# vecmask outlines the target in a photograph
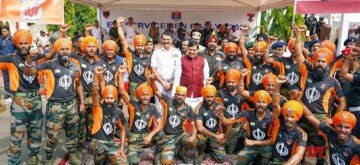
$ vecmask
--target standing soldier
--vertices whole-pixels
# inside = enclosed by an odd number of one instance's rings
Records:
[[[42,129],[42,122],[43,118],[42,109],[41,98],[39,94],[39,85],[37,76],[28,76],[24,74],[25,70],[25,60],[30,56],[30,46],[32,42],[32,37],[29,31],[25,30],[18,30],[13,37],[13,42],[18,50],[16,55],[1,56],[0,61],[0,69],[9,71],[10,89],[14,96],[10,107],[11,115],[11,121],[10,140],[8,156],[8,164],[12,164],[19,165],[21,161],[21,145],[24,138],[25,132],[27,132],[27,142],[29,159],[28,160],[28,164],[35,165],[40,163],[37,156],[41,145]],[[30,63],[38,64],[39,57]]]
[[[106,69],[105,70],[102,78],[103,78],[105,82],[103,83],[106,85],[112,85],[116,87],[118,87],[119,81],[118,77],[117,79],[118,74],[118,70],[124,63],[123,59],[120,56],[118,60],[115,58],[117,57],[116,52],[118,48],[118,47],[115,41],[109,40],[108,40],[104,42],[102,46],[103,50],[102,62]]]
[[[210,148],[211,146],[212,151],[211,155],[215,160],[216,162],[221,163],[224,161],[226,155],[224,145],[225,141],[224,140],[224,135],[221,131],[222,125],[217,114],[216,113],[216,109],[220,109],[223,110],[223,106],[215,101],[216,92],[217,92],[215,87],[211,85],[207,85],[202,88],[201,92],[204,101],[197,106],[195,110],[195,121],[196,127],[198,131],[197,137],[198,141],[197,144],[198,154],[195,160],[195,164],[200,164],[204,158],[204,153],[208,143]]]
[[[53,164],[52,161],[53,152],[58,142],[62,128],[64,128],[66,135],[66,146],[70,155],[69,163],[76,165],[82,164],[81,154],[76,150],[77,142],[78,120],[79,120],[78,113],[78,108],[82,113],[85,109],[82,85],[80,81],[80,67],[69,61],[72,47],[71,40],[62,38],[55,41],[54,47],[59,55],[58,58],[52,61],[47,61],[35,67],[31,60],[27,59],[25,62],[24,74],[28,76],[34,76],[39,72],[45,76],[47,80],[46,84],[47,88],[47,96],[49,104],[48,120],[46,124],[46,130],[47,140],[45,144],[45,149],[46,157],[45,164],[49,165]],[[80,99],[80,109],[78,106],[76,93]]]
[[[136,90],[136,94],[138,101],[131,99],[129,95],[126,92],[124,88],[123,79],[122,81],[123,75],[121,75],[125,72],[126,68],[121,68],[119,78],[120,80],[119,89],[122,97],[127,104],[129,113],[129,123],[130,135],[128,143],[129,143],[128,157],[127,159],[129,164],[138,164],[140,161],[140,153],[143,148],[150,147],[154,140],[157,139],[157,135],[163,128],[163,122],[160,114],[158,110],[154,104],[150,103],[150,99],[153,95],[153,91],[149,85],[145,84],[140,85]]]
[[[93,84],[93,96],[92,94],[93,102],[93,117],[94,121],[91,134],[92,134],[92,140],[91,144],[92,150],[94,154],[94,160],[95,164],[126,164],[127,162],[124,148],[126,135],[125,128],[125,119],[124,115],[121,110],[117,108],[116,102],[118,98],[118,94],[116,86],[111,85],[106,85],[101,93],[102,100],[105,102],[101,103],[100,101],[99,92],[99,78],[103,76],[103,72],[102,67],[96,67],[95,72]],[[120,128],[121,140],[120,148],[115,144],[113,135],[117,125]]]

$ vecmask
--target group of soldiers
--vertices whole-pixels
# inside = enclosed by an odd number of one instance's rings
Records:
[[[79,37],[74,44],[69,38],[63,38],[69,26],[64,25],[59,28],[61,33],[47,54],[40,54],[35,51],[30,51],[32,37],[29,31],[19,30],[13,35],[13,42],[17,49],[16,54],[0,57],[0,69],[8,70],[12,95],[11,112],[11,129],[8,164],[21,164],[21,144],[27,132],[28,164],[41,164],[38,156],[41,144],[43,122],[45,126],[45,164],[53,164],[53,154],[60,137],[61,130],[65,131],[70,164],[83,164],[83,150],[87,144],[96,164],[139,164],[141,150],[155,145],[154,164],[174,164],[175,157],[187,164],[201,164],[207,152],[217,163],[224,163],[227,154],[235,155],[232,164],[332,164],[337,165],[354,163],[360,152],[358,124],[355,116],[359,116],[357,107],[360,102],[356,89],[360,82],[358,67],[360,49],[349,47],[335,60],[335,45],[329,40],[314,42],[309,49],[304,48],[302,35],[307,29],[302,26],[293,26],[295,37],[288,42],[287,47],[291,53],[291,57],[283,57],[275,54],[269,55],[270,45],[265,41],[257,40],[252,47],[246,47],[245,34],[250,27],[243,25],[239,43],[230,42],[225,45],[223,52],[218,52],[216,48],[218,39],[215,32],[206,37],[206,50],[198,52],[199,44],[190,39],[187,51],[182,55],[179,50],[173,50],[171,35],[165,33],[161,35],[162,51],[169,56],[190,56],[194,60],[198,55],[206,60],[208,78],[204,81],[200,78],[200,89],[191,88],[193,84],[183,85],[185,80],[175,83],[166,79],[153,68],[161,65],[153,61],[153,57],[144,52],[145,46],[153,41],[142,34],[136,35],[133,40],[134,50],[129,49],[121,24],[125,18],[119,17],[117,23],[122,52],[118,52],[119,46],[116,41],[109,40],[100,45],[95,38],[89,35],[90,27],[85,27],[85,37]],[[190,90],[198,90],[201,99],[193,106],[186,103]],[[39,90],[41,83],[45,86],[47,99],[46,114],[42,113],[42,105]],[[153,104],[151,100],[154,94],[159,101],[159,105]],[[102,55],[97,53],[100,46],[104,50]],[[115,137],[120,137],[120,144],[114,141]],[[344,97],[348,95],[352,97],[351,102]],[[343,86],[347,87],[348,91],[342,90]],[[169,65],[178,65],[168,61]],[[195,157],[190,151],[196,151]],[[287,49],[282,44],[281,49]],[[116,55],[123,54],[123,58]]]

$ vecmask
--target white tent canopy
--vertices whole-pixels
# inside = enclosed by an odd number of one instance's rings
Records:
[[[102,9],[126,9],[149,10],[192,10],[215,11],[251,11],[255,12],[275,8],[279,8],[289,6],[294,4],[294,0],[70,0],[74,2],[90,5]]]

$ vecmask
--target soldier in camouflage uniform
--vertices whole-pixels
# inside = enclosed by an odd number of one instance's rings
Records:
[[[174,164],[174,155],[178,156],[185,164],[193,163],[189,156],[186,152],[190,150],[195,147],[196,139],[196,130],[193,111],[191,107],[185,103],[185,100],[187,92],[187,88],[182,86],[176,87],[175,95],[174,99],[162,94],[157,88],[153,79],[151,79],[151,85],[155,95],[159,98],[164,110],[163,113],[163,121],[164,127],[163,132],[161,132],[159,139],[156,143],[156,147],[154,163],[155,165],[161,164],[165,165],[170,164],[170,165]],[[183,131],[188,128],[191,128],[191,133]]]
[[[72,47],[72,42],[68,39],[61,38],[54,43],[54,47],[59,55],[58,58],[52,61],[48,61],[36,66],[32,66],[28,63],[32,62],[28,60],[24,63],[28,66],[25,69],[25,75],[32,76],[30,75],[42,74],[46,77],[47,83],[46,81],[47,96],[49,104],[48,120],[46,124],[46,130],[47,140],[45,144],[45,149],[46,157],[45,164],[52,165],[52,158],[54,150],[58,142],[62,127],[65,129],[66,135],[66,146],[70,155],[69,164],[79,165],[82,164],[82,159],[79,153],[76,152],[78,124],[78,109],[82,112],[85,108],[82,85],[80,81],[80,67],[72,62],[70,62],[70,57],[69,57]],[[77,103],[76,94],[80,97],[80,104]],[[78,108],[79,104],[81,108]]]
[[[123,85],[122,75],[126,70],[126,68],[119,69],[120,75],[119,74],[120,82],[119,86],[121,95],[124,100],[127,104],[129,113],[129,121],[130,135],[128,143],[129,143],[128,160],[129,164],[138,164],[140,161],[140,152],[142,148],[151,146],[153,140],[157,140],[157,134],[162,130],[163,126],[162,119],[160,113],[155,105],[150,103],[150,99],[153,95],[153,91],[149,85],[143,84],[138,87],[136,91],[136,94],[138,101],[131,99],[124,89],[124,83]]]
[[[10,142],[8,156],[8,164],[17,165],[21,163],[21,145],[24,138],[25,132],[27,132],[28,138],[27,137],[28,155],[29,155],[28,164],[35,165],[39,163],[38,157],[39,149],[41,145],[42,129],[42,122],[43,118],[42,109],[41,98],[39,94],[39,85],[37,76],[27,76],[23,74],[25,67],[25,61],[30,55],[30,46],[32,42],[32,37],[29,31],[25,30],[18,30],[13,37],[13,41],[18,50],[16,55],[12,55],[2,56],[0,59],[0,69],[4,70],[8,70],[10,81],[10,89],[14,96],[10,107],[11,115],[11,119]],[[43,55],[38,55],[33,61],[29,61],[33,64],[38,64],[40,56],[45,56]]]
[[[228,87],[217,91],[217,100],[218,100],[224,104],[225,109],[224,114],[226,118],[230,118],[235,116],[236,115],[241,112],[241,107],[245,100],[244,99],[239,93],[236,89],[239,83],[240,79],[240,71],[236,69],[229,69],[226,73],[226,86]],[[243,129],[244,123],[245,122],[240,122],[238,123],[233,124],[235,125],[230,125],[223,128],[226,128],[224,141],[226,141],[225,145],[225,149],[227,154],[233,154],[237,145],[238,141],[243,144],[243,141],[239,141],[242,136],[243,139],[246,135],[246,131]]]
[[[95,164],[113,164],[111,165],[127,164],[127,162],[124,148],[126,135],[125,128],[125,120],[124,115],[120,109],[118,109],[116,103],[118,96],[117,88],[112,85],[108,85],[104,87],[101,94],[104,102],[100,104],[99,89],[99,77],[102,77],[104,72],[102,67],[96,67],[95,72],[92,89],[94,90],[92,95],[93,101],[93,117],[94,121],[92,129],[92,136],[91,147],[94,154],[94,160]],[[120,129],[121,139],[121,144],[119,148],[114,141],[114,132],[117,125]]]
[[[221,163],[224,161],[226,155],[224,145],[225,141],[224,140],[224,135],[221,130],[222,126],[216,113],[216,109],[220,109],[223,110],[223,106],[215,101],[216,92],[217,92],[215,87],[211,85],[205,85],[201,91],[204,101],[197,106],[195,110],[195,122],[198,133],[197,136],[198,143],[197,144],[198,154],[195,160],[195,164],[201,164],[204,157],[204,152],[207,146],[207,142],[212,150],[211,156],[215,159],[216,162]]]

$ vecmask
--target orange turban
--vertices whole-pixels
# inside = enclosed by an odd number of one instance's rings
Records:
[[[94,43],[96,50],[98,47],[98,43],[95,37],[91,36],[89,36],[85,37],[82,41],[82,51],[85,52],[86,52],[86,48],[88,47],[90,43]]]
[[[346,122],[353,128],[355,127],[356,121],[356,117],[351,113],[347,111],[341,111],[337,113],[333,116],[332,121],[335,126],[340,124],[342,122]]]
[[[225,54],[226,54],[230,51],[235,51],[237,55],[238,51],[238,45],[237,44],[233,42],[230,42],[226,44],[224,50]]]
[[[320,44],[322,45],[321,48],[326,48],[330,50],[330,52],[331,50],[334,56],[336,49],[336,45],[330,40],[325,40]]]
[[[291,50],[295,48],[295,44],[296,38],[292,38],[289,42],[288,45],[288,49]]]
[[[270,83],[275,83],[276,79],[277,81],[277,77],[276,75],[272,73],[269,73],[265,75],[264,76],[262,80],[262,84],[264,88],[265,87]]]
[[[56,40],[54,44],[54,48],[56,51],[57,52],[64,46],[66,46],[70,48],[71,50],[72,48],[72,41],[68,39],[64,38],[60,38]]]
[[[102,97],[103,99],[107,97],[105,96],[111,95],[116,99],[118,98],[118,94],[117,89],[115,86],[112,85],[108,85],[104,87],[104,90],[103,88],[101,95],[102,93]]]
[[[203,97],[210,96],[215,96],[217,92],[216,88],[212,85],[206,85],[202,88],[201,93],[201,94]]]
[[[267,43],[263,41],[259,41],[261,42],[256,42],[253,46],[254,51],[258,51],[265,52],[266,51],[268,47],[267,48]]]
[[[174,93],[178,94],[187,95],[187,88],[183,86],[177,86],[176,88],[176,92]]]
[[[134,47],[135,46],[136,46],[140,44],[144,45],[145,46],[147,42],[147,40],[146,36],[142,34],[139,34],[135,36],[133,40]]]
[[[253,103],[256,103],[259,99],[263,99],[268,103],[272,102],[271,101],[271,97],[270,95],[267,91],[263,90],[258,90],[258,92],[257,90],[252,98]]]
[[[229,69],[226,73],[226,81],[232,80],[236,82],[237,83],[241,82],[240,81],[240,71],[237,69]]]
[[[112,40],[108,40],[104,42],[102,46],[103,50],[105,51],[109,49],[112,49],[116,51],[118,48],[118,46],[116,42]]]
[[[16,46],[17,45],[22,41],[24,41],[30,44],[32,43],[32,37],[31,33],[27,30],[19,29],[21,30],[16,31],[14,35],[13,36],[13,42]]]
[[[302,117],[303,113],[303,107],[299,102],[294,100],[289,100],[291,101],[287,101],[283,106],[281,110],[281,114],[284,116],[289,113],[292,115],[290,116],[294,116],[297,121]]]
[[[314,61],[312,62],[316,62],[319,58],[326,58],[326,61],[328,65],[331,61],[332,63],[333,57],[333,53],[331,52],[332,51],[326,48],[321,48],[319,49],[318,50],[314,52],[314,55],[312,60]]]
[[[136,95],[139,101],[144,92],[147,92],[151,98],[153,96],[153,92],[151,87],[148,85],[144,83],[142,84],[141,85],[137,87],[136,91]]]

